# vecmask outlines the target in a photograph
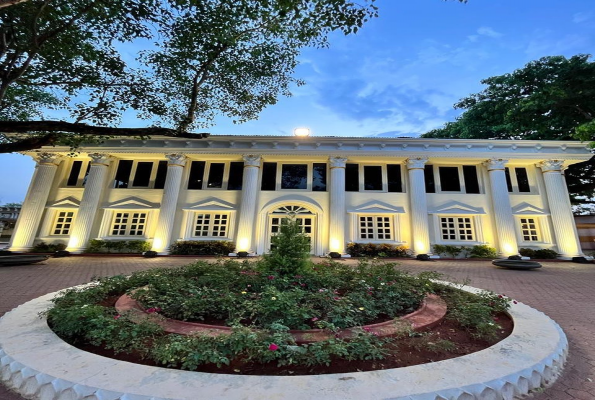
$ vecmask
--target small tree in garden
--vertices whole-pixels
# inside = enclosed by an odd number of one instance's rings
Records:
[[[309,238],[303,231],[299,221],[294,219],[284,218],[281,222],[278,234],[272,237],[271,242],[271,249],[270,253],[265,255],[264,258],[266,269],[281,275],[290,275],[302,270],[306,267],[310,259],[310,242]]]

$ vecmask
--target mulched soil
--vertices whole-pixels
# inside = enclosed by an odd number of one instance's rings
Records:
[[[230,365],[218,367],[212,364],[202,365],[197,371],[201,372],[248,375],[276,375],[280,376],[293,375],[326,374],[369,371],[405,367],[444,360],[462,356],[485,349],[509,336],[513,329],[513,320],[506,314],[499,314],[494,317],[494,322],[499,324],[503,328],[498,331],[498,338],[489,341],[476,339],[471,332],[460,326],[457,322],[450,320],[445,320],[437,326],[426,332],[415,334],[411,337],[400,338],[392,343],[389,348],[391,354],[382,360],[362,360],[348,361],[339,359],[333,360],[329,366],[323,365],[309,367],[291,366],[278,367],[276,363],[259,364],[237,360],[233,360]],[[115,353],[111,350],[87,344],[74,344],[79,349],[107,357],[134,363],[153,366],[161,366],[149,360],[144,360],[137,354]],[[108,306],[114,304],[117,296],[103,301],[101,305]]]

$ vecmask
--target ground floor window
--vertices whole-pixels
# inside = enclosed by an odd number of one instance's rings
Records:
[[[358,217],[359,223],[359,240],[393,240],[394,234],[394,228],[392,223],[392,219],[388,216],[376,215],[367,215],[365,216],[361,215]]]
[[[115,212],[111,230],[111,236],[143,236],[145,232],[147,220],[147,213],[143,212]]]
[[[440,217],[440,226],[441,238],[445,241],[475,241],[475,231],[472,217]]]
[[[52,235],[66,235],[70,234],[71,227],[73,222],[74,215],[74,211],[58,211],[56,217],[52,231]]]
[[[540,242],[541,240],[540,236],[539,227],[536,218],[520,218],[520,226],[521,230],[522,240],[528,242]]]
[[[229,222],[229,214],[211,213],[197,213],[194,226],[194,231],[193,236],[198,237],[227,237]]]

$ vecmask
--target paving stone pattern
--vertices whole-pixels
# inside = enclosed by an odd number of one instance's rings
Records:
[[[593,292],[595,285],[595,264],[576,264],[568,262],[544,262],[542,269],[527,271],[509,270],[493,267],[489,261],[445,260],[424,262],[412,260],[400,261],[400,268],[410,271],[437,271],[443,273],[449,280],[464,281],[475,287],[489,289],[518,300],[544,312],[562,326],[570,342],[570,354],[563,374],[554,385],[543,392],[531,395],[533,400],[595,400],[595,296]],[[92,277],[125,274],[154,267],[176,266],[188,264],[196,259],[191,257],[165,257],[150,259],[135,257],[69,257],[49,260],[43,264],[0,268],[0,315],[25,302],[47,293],[90,281]],[[22,400],[22,397],[8,390],[0,384],[0,400]]]

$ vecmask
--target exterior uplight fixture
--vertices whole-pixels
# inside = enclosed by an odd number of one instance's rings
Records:
[[[302,137],[306,137],[310,135],[310,129],[308,128],[301,127],[299,128],[295,128],[293,132],[295,136]]]

